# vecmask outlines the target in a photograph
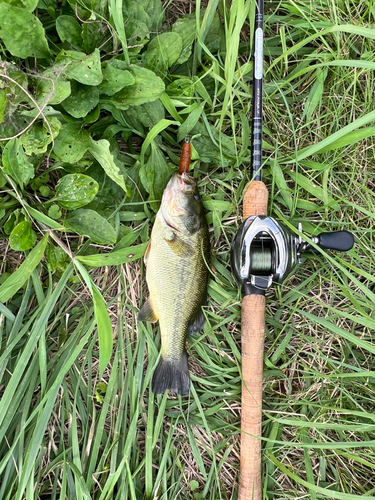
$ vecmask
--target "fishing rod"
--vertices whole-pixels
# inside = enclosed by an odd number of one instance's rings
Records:
[[[271,217],[267,216],[268,192],[266,185],[261,181],[262,157],[262,94],[263,72],[263,0],[257,0],[255,13],[254,36],[253,84],[251,156],[252,180],[245,188],[243,203],[243,221],[233,241],[231,249],[231,264],[233,273],[243,290],[241,329],[242,373],[240,473],[238,500],[262,500],[261,467],[262,391],[265,326],[265,293],[273,283],[282,283],[301,260],[301,255],[306,252],[317,253],[315,247]],[[354,244],[354,237],[347,230],[329,233],[322,233],[310,240],[321,249],[331,249],[343,252],[350,250]],[[301,235],[303,225],[299,224],[298,229]]]

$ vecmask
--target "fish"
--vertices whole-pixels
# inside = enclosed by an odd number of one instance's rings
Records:
[[[161,335],[161,349],[159,362],[153,373],[152,390],[154,394],[162,394],[167,390],[183,395],[189,394],[190,380],[186,347],[186,335],[199,332],[203,327],[205,318],[202,307],[207,302],[207,288],[209,273],[208,266],[210,249],[208,228],[203,206],[195,180],[188,172],[173,174],[163,193],[160,209],[157,213],[144,259],[146,267],[146,280],[150,296],[138,313],[138,321],[159,322]]]

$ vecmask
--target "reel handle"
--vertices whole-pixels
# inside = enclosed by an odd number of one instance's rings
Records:
[[[353,247],[354,243],[354,238],[352,234],[346,231],[338,231],[334,232],[326,232],[320,233],[317,237],[317,243],[321,249],[329,249],[338,251],[343,252],[349,251]]]
[[[261,500],[262,496],[261,473],[261,442],[262,406],[263,363],[265,328],[265,295],[252,294],[243,296],[242,305],[241,336],[242,366],[241,434],[240,469],[240,476],[238,500]],[[253,215],[267,215],[268,191],[263,181],[254,181],[246,186],[243,204],[243,220]]]

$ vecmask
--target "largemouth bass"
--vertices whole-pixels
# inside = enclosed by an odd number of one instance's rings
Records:
[[[149,291],[149,299],[138,313],[138,321],[159,321],[161,333],[161,356],[152,378],[152,389],[155,394],[162,394],[168,389],[183,395],[189,393],[190,381],[186,348],[186,335],[201,330],[205,320],[201,307],[206,302],[208,274],[207,262],[209,251],[209,240],[206,220],[195,180],[187,172],[181,175],[174,174],[164,190],[161,204],[152,230],[150,242],[145,254],[146,278]]]

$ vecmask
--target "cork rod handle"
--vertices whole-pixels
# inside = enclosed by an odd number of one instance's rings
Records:
[[[261,441],[262,403],[263,362],[265,325],[265,295],[248,295],[243,298],[242,305],[241,339],[242,347],[242,392],[240,474],[240,479],[238,500],[262,500],[261,472]],[[243,205],[243,219],[255,215],[267,215],[268,190],[262,181],[253,181],[246,187]]]

